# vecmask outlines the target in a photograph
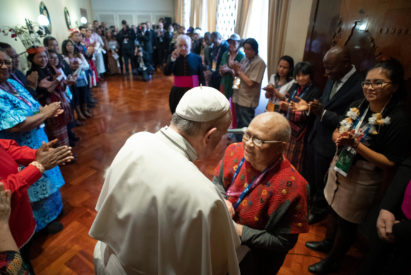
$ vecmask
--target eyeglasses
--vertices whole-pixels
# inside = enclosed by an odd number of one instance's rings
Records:
[[[4,66],[3,65],[9,66],[13,63],[9,60],[0,60],[0,67]]]
[[[377,81],[373,82],[367,81],[363,81],[361,84],[362,87],[365,88],[380,88],[384,87],[384,84],[389,84],[393,82]]]
[[[283,143],[283,141],[266,140],[262,140],[258,138],[250,136],[248,133],[244,133],[243,137],[243,141],[246,142],[250,140],[252,141],[255,146],[260,147],[264,144],[267,143]]]

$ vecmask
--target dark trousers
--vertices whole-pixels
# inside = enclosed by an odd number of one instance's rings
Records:
[[[303,173],[306,177],[309,184],[310,191],[311,213],[316,214],[320,214],[327,211],[328,207],[328,203],[326,201],[323,193],[325,188],[327,172],[333,157],[325,157],[317,153],[315,149],[312,144],[308,144],[307,149],[307,159],[310,160],[306,162],[306,169]]]
[[[333,244],[332,248],[326,258],[331,262],[336,262],[340,261],[347,252],[353,243],[355,242],[357,229],[358,225],[350,222],[342,218],[334,211],[330,209],[331,214],[328,221],[327,228],[326,238],[325,239]]]
[[[120,67],[121,75],[123,72],[123,56],[120,50],[119,55],[119,59],[118,59]]]
[[[127,73],[129,73],[129,64],[130,62],[131,66],[133,70],[135,66],[134,65],[134,61],[133,63],[134,58],[134,54],[131,52],[123,52],[123,55],[122,55],[124,59],[125,71]]]
[[[175,87],[173,86],[170,92],[169,99],[169,105],[171,113],[174,114],[174,113],[179,102],[185,93],[185,92],[189,90],[190,88],[179,87]]]
[[[359,271],[356,275],[382,275],[411,274],[411,267],[410,263],[411,256],[410,243],[405,240],[396,239],[394,243],[389,243],[380,239],[377,234],[376,223],[380,208],[378,208],[368,216],[367,223],[368,221],[366,234],[370,243],[370,246],[364,258]],[[405,218],[400,213],[396,213],[396,218],[401,221]]]
[[[237,128],[239,128],[248,127],[255,114],[255,108],[245,107],[241,106],[236,103],[235,104],[235,108],[237,124]],[[242,135],[240,134],[236,134],[235,136],[237,141],[240,142],[242,139]]]
[[[34,275],[35,273],[33,269],[33,267],[31,263],[30,254],[32,240],[31,240],[25,244],[20,250],[20,253],[24,263],[26,264],[27,268],[30,273],[30,274]]]
[[[269,251],[262,249],[252,248],[240,263],[240,271],[242,275],[274,275],[278,272],[281,267],[288,252],[277,252]]]

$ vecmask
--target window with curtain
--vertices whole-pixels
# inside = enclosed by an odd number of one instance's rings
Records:
[[[188,29],[190,26],[190,20],[191,4],[191,0],[184,0],[183,5],[183,23],[185,28]]]
[[[216,17],[217,21],[216,26],[216,31],[217,31],[222,35],[224,39],[226,39],[234,32],[235,22],[236,24],[237,10],[238,0],[218,0],[217,5],[217,13]]]

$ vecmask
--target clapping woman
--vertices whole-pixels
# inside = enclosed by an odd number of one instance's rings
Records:
[[[40,147],[43,141],[47,143],[48,139],[44,130],[44,122],[48,119],[61,115],[63,111],[60,106],[60,102],[54,102],[43,107],[35,100],[26,89],[17,82],[9,78],[11,67],[11,58],[4,52],[0,50],[0,138],[5,139],[13,139],[21,146],[27,146],[35,149]],[[47,226],[48,232],[57,232],[62,229],[62,225],[57,222],[53,222],[61,212],[63,205],[60,193],[59,188],[64,185],[64,180],[58,167],[45,171],[42,177],[31,186],[28,191],[36,223],[36,232]]]
[[[312,249],[329,252],[328,256],[321,261],[309,267],[309,272],[320,273],[330,272],[337,269],[339,262],[355,240],[357,226],[364,221],[370,209],[380,199],[378,195],[384,192],[386,185],[396,168],[410,153],[410,123],[407,118],[403,100],[405,96],[403,67],[398,61],[391,59],[377,64],[369,70],[362,86],[365,99],[358,102],[354,102],[347,112],[347,117],[340,123],[341,127],[334,132],[333,139],[337,146],[338,152],[330,166],[327,183],[324,192],[325,197],[331,208],[331,222],[325,239],[320,242],[307,242],[306,246]]]

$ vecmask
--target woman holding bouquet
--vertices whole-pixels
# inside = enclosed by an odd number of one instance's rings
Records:
[[[339,261],[349,249],[355,240],[357,225],[363,222],[372,206],[381,199],[380,195],[390,181],[396,166],[402,162],[408,155],[410,151],[410,125],[404,106],[405,91],[403,82],[404,72],[402,65],[396,60],[392,59],[377,64],[369,70],[365,79],[362,83],[365,100],[354,102],[347,112],[347,117],[340,123],[341,127],[335,130],[333,139],[337,146],[337,153],[330,167],[324,194],[327,201],[331,208],[331,217],[326,236],[322,242],[307,242],[305,246],[318,251],[329,252],[328,256],[321,261],[309,267],[309,271],[315,273],[325,273],[337,270]]]

